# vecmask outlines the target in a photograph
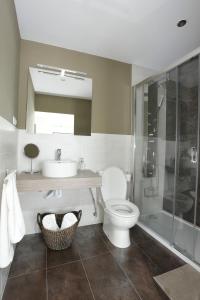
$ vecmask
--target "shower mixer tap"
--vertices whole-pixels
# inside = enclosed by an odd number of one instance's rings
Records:
[[[191,150],[191,162],[193,163],[197,163],[197,151],[196,147],[192,147]]]

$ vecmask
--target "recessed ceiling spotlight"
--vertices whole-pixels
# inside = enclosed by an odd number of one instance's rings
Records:
[[[187,20],[183,19],[184,20],[180,20],[177,24],[177,27],[183,27],[187,24]]]

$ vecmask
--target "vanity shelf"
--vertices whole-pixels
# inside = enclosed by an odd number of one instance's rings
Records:
[[[73,177],[63,178],[51,178],[45,177],[40,174],[32,174],[22,173],[17,175],[17,188],[18,192],[33,192],[53,190],[57,190],[62,189],[62,190],[67,189],[95,188],[100,188],[101,184],[101,176],[98,174],[90,170],[80,170],[77,175]]]

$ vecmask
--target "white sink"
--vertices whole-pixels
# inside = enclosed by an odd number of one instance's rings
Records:
[[[53,160],[48,160],[43,162],[42,171],[43,176],[47,177],[56,178],[71,177],[76,175],[77,173],[77,163],[76,161],[68,160],[63,160],[59,161]]]

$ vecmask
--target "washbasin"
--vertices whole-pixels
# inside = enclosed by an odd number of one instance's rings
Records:
[[[47,177],[56,178],[71,177],[76,175],[77,173],[77,162],[72,160],[58,160],[60,161],[52,160],[47,160],[43,162],[42,168],[42,172],[43,176]]]

